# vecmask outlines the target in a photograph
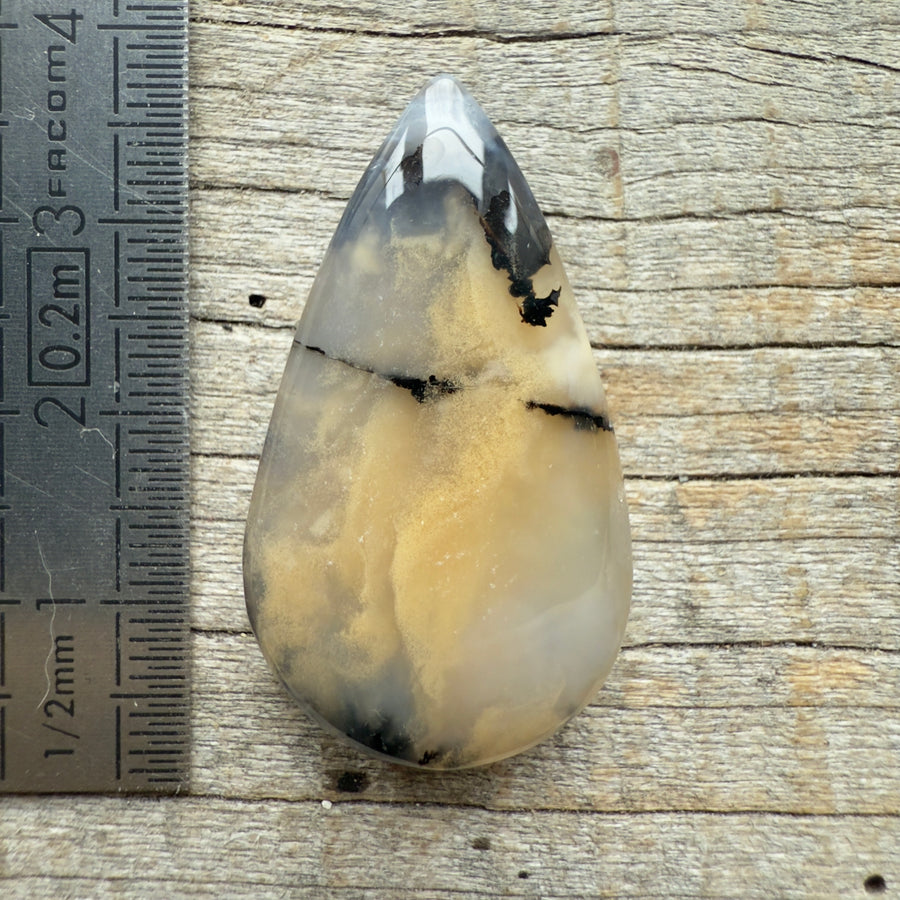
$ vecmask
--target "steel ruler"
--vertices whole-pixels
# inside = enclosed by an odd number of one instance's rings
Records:
[[[188,495],[189,453],[187,430],[187,0],[8,0],[0,3],[0,591],[0,792],[175,791],[186,786],[189,764]]]

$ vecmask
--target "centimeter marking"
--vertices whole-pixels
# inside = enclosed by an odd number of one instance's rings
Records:
[[[0,588],[0,792],[175,791],[186,787],[189,767],[187,324],[187,0],[0,0]]]

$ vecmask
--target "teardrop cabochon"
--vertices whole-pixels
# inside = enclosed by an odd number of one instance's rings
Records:
[[[623,634],[632,592],[630,536],[617,450],[590,345],[545,221],[511,154],[475,100],[451,76],[438,76],[412,101],[370,165],[351,198],[316,278],[290,352],[261,459],[245,534],[244,573],[248,613],[264,654],[290,693],[326,726],[394,762],[439,769],[482,765],[522,751],[553,733],[591,699],[613,665]]]

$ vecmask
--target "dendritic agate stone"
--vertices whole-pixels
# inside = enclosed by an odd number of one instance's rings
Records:
[[[264,654],[291,694],[327,725],[371,751],[403,763],[438,769],[483,765],[521,751],[553,733],[591,699],[611,668],[623,635],[631,590],[630,538],[617,450],[591,348],[546,223],[513,157],[477,103],[453,78],[443,75],[430,82],[405,111],[354,192],[313,286],[284,373],[256,480],[245,538],[244,568],[247,609]]]

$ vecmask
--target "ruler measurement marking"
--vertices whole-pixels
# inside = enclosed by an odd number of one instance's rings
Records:
[[[121,552],[122,548],[121,537],[121,517],[117,515],[115,529],[115,544],[114,553],[115,575],[115,589],[117,593],[121,592]],[[118,630],[117,632],[116,639],[117,655],[116,659],[117,667],[117,684],[119,683],[118,678]],[[117,619],[117,629],[119,624]],[[117,483],[117,491],[119,486]]]
[[[134,101],[126,104],[126,108],[133,109],[172,109],[180,106],[179,102],[159,102],[163,100],[178,100],[177,92],[175,97],[170,96],[169,92],[148,92],[146,94],[147,99],[143,101]]]
[[[120,328],[114,327],[114,358],[113,362],[114,370],[114,399],[116,403],[121,402],[121,339]]]
[[[133,225],[143,226],[149,224],[149,220],[145,218],[129,217],[101,217],[97,220],[99,224],[124,226]]]
[[[148,77],[152,77],[153,73],[158,70],[177,70],[178,75],[174,77],[183,77],[183,66],[180,64],[161,63],[146,63],[142,64],[134,63],[127,65],[127,69],[132,70],[148,71]],[[165,77],[173,77],[173,76],[166,75]]]
[[[140,70],[147,82],[133,81],[126,84],[130,88],[136,90],[149,90],[159,86],[158,81],[170,81],[174,80],[183,81],[185,73],[181,67],[164,64],[137,66],[128,65],[128,69],[133,71]]]
[[[114,278],[113,282],[114,292],[114,304],[115,308],[119,308],[121,298],[120,294],[121,278],[121,242],[120,231],[116,229],[113,236],[114,244]],[[116,341],[118,341],[118,329],[116,329]],[[118,354],[118,343],[116,344],[116,351]]]
[[[128,692],[115,692],[110,695],[113,699],[130,700],[149,700],[158,699],[164,697],[175,701],[179,701],[183,699],[183,695],[180,691],[168,694],[152,693],[148,691],[132,691]]]
[[[186,742],[182,739],[177,738],[181,731],[174,730],[170,731],[160,726],[155,729],[130,729],[129,734],[133,736],[145,736],[154,738],[147,742],[152,745],[180,745]],[[176,739],[171,740],[165,740],[170,736]]]
[[[126,146],[133,147],[151,148],[160,147],[168,147],[174,149],[165,151],[161,150],[148,150],[148,154],[159,155],[166,155],[175,154],[184,149],[184,141],[141,141],[139,142],[128,142]],[[133,242],[140,242],[140,239],[135,238]]]
[[[113,113],[118,115],[120,101],[119,97],[120,93],[119,83],[120,71],[119,46],[119,36],[113,37],[113,62],[112,83]]]
[[[115,211],[119,211],[120,207],[120,148],[119,143],[120,137],[118,133],[113,133],[113,207]]]
[[[117,612],[115,616],[115,682],[116,686],[121,686],[121,613]]]
[[[171,30],[181,30],[180,24],[166,25],[152,24],[154,25],[115,23],[101,23],[97,25],[98,30],[145,31],[161,31],[166,29]],[[168,39],[170,35],[163,35],[160,39]]]
[[[148,43],[144,44],[132,42],[126,44],[126,49],[130,51],[166,50],[183,51],[183,47],[178,44],[168,44],[157,42],[152,44]]]
[[[114,749],[114,769],[116,781],[121,781],[121,706],[116,703],[115,710],[115,726]]]
[[[182,392],[174,391],[128,391],[128,397],[145,397],[149,396],[158,397],[180,397]]]

